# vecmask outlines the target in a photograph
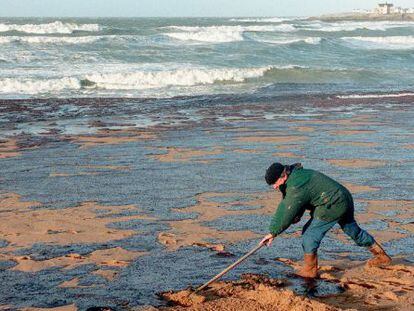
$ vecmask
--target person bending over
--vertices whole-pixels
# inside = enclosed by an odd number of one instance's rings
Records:
[[[391,259],[382,248],[368,232],[360,228],[354,217],[354,205],[351,193],[341,184],[329,177],[315,170],[303,168],[299,162],[293,165],[283,165],[279,163],[274,163],[266,170],[265,179],[268,185],[272,185],[275,190],[279,189],[282,193],[283,198],[278,207],[271,221],[269,234],[264,237],[259,244],[270,246],[274,238],[288,228],[291,224],[299,222],[305,211],[309,209],[311,218],[304,226],[302,231],[304,258],[304,266],[295,273],[300,276],[307,278],[313,278],[317,277],[318,262],[317,253],[321,241],[327,232],[337,223],[341,226],[342,230],[360,246],[367,247],[374,257],[367,262],[367,266],[383,266],[391,264]]]

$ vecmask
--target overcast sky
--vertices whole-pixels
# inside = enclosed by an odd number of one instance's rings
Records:
[[[93,17],[117,16],[122,17],[147,17],[164,16],[168,17],[185,16],[277,16],[308,16],[329,13],[350,11],[354,9],[371,9],[379,2],[384,1],[369,0],[254,0],[0,0],[0,16],[7,17],[7,16],[68,17],[88,16]],[[394,2],[387,1],[403,7],[414,7],[414,0],[399,0]]]

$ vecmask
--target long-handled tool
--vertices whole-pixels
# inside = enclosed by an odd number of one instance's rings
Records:
[[[190,296],[197,293],[215,281],[234,268],[249,257],[255,253],[262,247],[263,247],[263,244],[260,244],[254,248],[249,252],[235,262],[218,274],[211,279],[209,281],[198,288],[193,292],[188,296]]]

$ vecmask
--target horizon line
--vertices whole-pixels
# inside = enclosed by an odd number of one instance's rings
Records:
[[[270,16],[51,16],[1,16],[0,14],[0,18],[279,18],[312,17],[316,17],[321,16],[326,14],[314,16],[310,15],[294,15],[274,16],[276,15]],[[336,14],[341,14],[340,12]]]

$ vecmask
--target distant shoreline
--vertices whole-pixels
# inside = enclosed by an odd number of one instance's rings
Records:
[[[315,17],[311,17],[307,20],[319,20],[327,22],[346,21],[414,21],[414,13],[398,14],[390,14],[386,15],[373,13],[357,13],[353,12],[351,13],[345,13],[335,14],[323,15]]]

